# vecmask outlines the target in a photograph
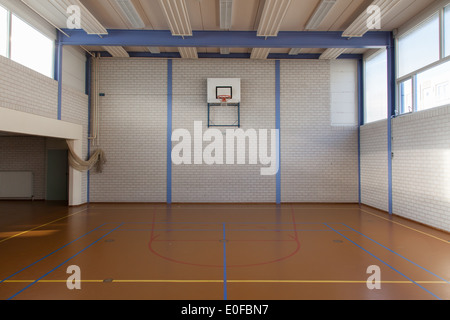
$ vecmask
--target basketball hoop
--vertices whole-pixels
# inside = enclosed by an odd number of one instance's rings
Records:
[[[227,103],[229,99],[230,101],[231,97],[230,95],[220,95],[216,97],[220,100],[221,100],[221,105],[223,106],[227,106]]]

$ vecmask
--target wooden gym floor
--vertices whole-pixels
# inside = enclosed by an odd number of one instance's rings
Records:
[[[284,204],[280,206],[268,204],[184,204],[168,206],[161,204],[92,204],[75,208],[67,208],[63,204],[40,202],[0,202],[0,299],[7,300],[232,300],[407,300],[450,299],[450,234],[383,213],[368,207],[349,204]],[[77,265],[81,272],[81,290],[69,290],[67,286],[68,266]],[[368,273],[368,266],[379,266],[380,289],[368,289],[367,282],[372,273]]]

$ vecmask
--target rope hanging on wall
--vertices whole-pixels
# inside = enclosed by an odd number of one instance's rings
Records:
[[[96,167],[96,172],[102,173],[103,169],[104,163],[106,163],[106,159],[104,153],[102,149],[97,149],[87,161],[83,160],[77,155],[73,149],[73,141],[66,140],[69,150],[69,165],[76,170],[81,172],[85,172],[90,170]]]

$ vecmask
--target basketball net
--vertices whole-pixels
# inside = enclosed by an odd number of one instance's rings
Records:
[[[231,96],[227,95],[220,95],[222,96],[218,96],[218,99],[222,100],[221,101],[221,106],[228,106],[228,100],[232,99],[231,98]]]

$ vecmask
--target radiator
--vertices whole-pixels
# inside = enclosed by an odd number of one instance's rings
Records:
[[[26,171],[19,172],[15,171],[0,171],[0,199],[33,199],[33,173]]]

